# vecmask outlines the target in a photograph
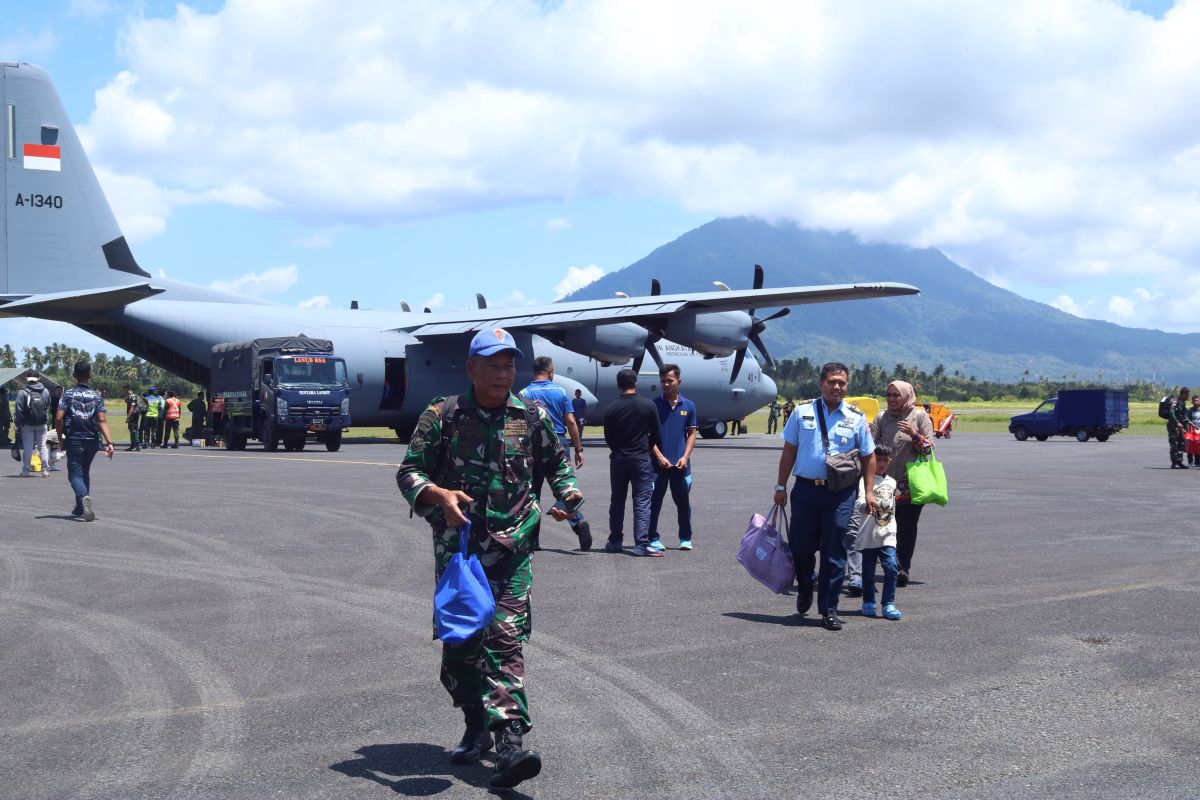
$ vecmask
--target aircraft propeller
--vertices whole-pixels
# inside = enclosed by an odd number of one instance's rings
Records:
[[[783,317],[790,313],[790,308],[785,307],[769,316],[761,319],[755,316],[752,308],[748,311],[752,320],[752,325],[748,338],[756,347],[763,356],[767,367],[774,369],[775,363],[761,338],[761,333],[765,331],[767,322]],[[729,384],[735,383],[745,359],[746,347],[737,349]],[[756,291],[762,288],[764,277],[764,271],[761,265],[755,264],[753,287]]]
[[[664,337],[666,331],[659,325],[652,327],[646,323],[642,323],[648,332],[643,352],[635,358],[633,365],[634,372],[640,374],[646,352],[649,352],[654,362],[661,368],[663,362],[655,343]],[[658,279],[652,277],[650,296],[657,296],[661,294],[661,284]]]

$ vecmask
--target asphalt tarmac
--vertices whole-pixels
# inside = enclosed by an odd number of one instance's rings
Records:
[[[902,622],[856,617],[859,600],[843,599],[844,630],[830,633],[751,579],[733,557],[752,511],[767,511],[778,458],[777,440],[755,436],[700,443],[694,459],[695,552],[678,552],[669,499],[661,560],[579,551],[567,525],[547,522],[535,560],[534,637],[525,649],[534,729],[526,741],[544,756],[544,772],[507,797],[590,798],[1186,798],[1200,797],[1200,527],[1197,523],[1200,471],[1169,471],[1165,436],[1018,443],[1002,434],[959,434],[937,445],[950,479],[951,504],[924,511],[911,584],[898,593]],[[401,447],[381,442],[291,453],[159,450],[97,458],[92,474],[97,522],[73,521],[65,470],[49,479],[0,476],[0,798],[304,798],[477,797],[487,793],[488,766],[453,767],[446,758],[462,727],[437,678],[439,645],[429,639],[433,557],[426,523],[411,517],[393,481]],[[581,478],[599,549],[607,529],[607,450],[590,439]]]

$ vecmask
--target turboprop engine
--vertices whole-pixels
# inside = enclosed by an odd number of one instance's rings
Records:
[[[569,329],[564,333],[558,343],[565,348],[591,357],[605,363],[623,363],[643,353],[649,332],[644,328],[634,323],[623,322]]]
[[[664,333],[666,338],[674,342],[687,345],[708,356],[724,357],[746,347],[753,325],[753,318],[744,311],[709,312],[699,311],[680,311],[669,317]]]

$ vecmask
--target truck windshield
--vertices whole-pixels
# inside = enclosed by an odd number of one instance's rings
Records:
[[[323,356],[280,358],[275,361],[276,380],[281,384],[294,385],[347,385],[347,378],[345,364],[341,359]]]

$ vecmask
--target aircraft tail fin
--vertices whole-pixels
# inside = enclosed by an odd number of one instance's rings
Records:
[[[4,168],[0,173],[5,203],[0,214],[0,295],[19,296],[76,293],[85,290],[125,286],[151,276],[137,264],[116,221],[93,170],[47,72],[27,63],[0,62],[0,96],[2,111]]]

